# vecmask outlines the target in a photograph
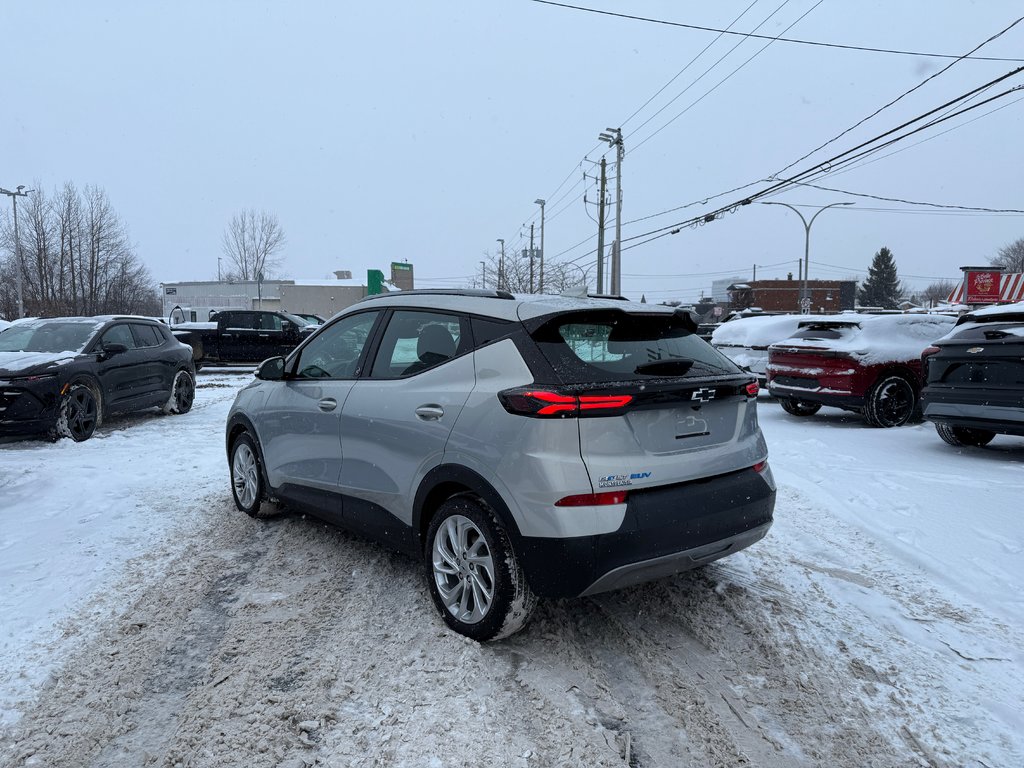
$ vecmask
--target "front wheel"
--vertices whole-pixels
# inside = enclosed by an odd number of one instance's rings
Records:
[[[815,415],[820,409],[822,404],[800,400],[793,398],[780,398],[779,402],[784,411],[792,415],[801,417]]]
[[[230,455],[230,469],[232,492],[237,508],[252,517],[259,517],[264,494],[264,486],[259,454],[254,441],[248,433],[241,433],[232,445]]]
[[[92,437],[100,421],[100,408],[99,399],[92,387],[84,383],[72,384],[62,399],[56,430],[57,434],[62,437],[68,437],[77,442],[82,442]]]
[[[905,377],[892,375],[877,381],[868,392],[865,400],[864,411],[865,420],[870,426],[885,428],[901,426],[909,421],[914,414],[917,403],[917,396],[913,386]]]
[[[195,393],[195,381],[192,375],[188,370],[182,369],[177,372],[174,378],[169,399],[162,407],[162,412],[166,414],[183,414],[188,412],[193,405]]]
[[[982,447],[990,443],[996,434],[988,430],[955,426],[936,422],[936,431],[945,442],[955,447],[969,446]]]
[[[512,635],[526,625],[537,603],[505,532],[491,510],[476,498],[460,495],[444,502],[431,522],[428,530],[425,562],[430,592],[434,602],[448,626],[457,632],[480,642],[498,639]]]

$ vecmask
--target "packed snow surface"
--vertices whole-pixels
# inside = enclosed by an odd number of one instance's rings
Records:
[[[758,404],[779,491],[774,528],[758,545],[697,571],[592,598],[543,602],[526,630],[506,640],[482,646],[448,631],[426,592],[423,565],[298,514],[253,521],[234,508],[229,489],[222,427],[232,396],[251,376],[200,372],[195,407],[188,415],[111,417],[87,443],[4,440],[0,450],[0,766],[20,766],[491,766],[1000,766],[1024,766],[1024,531],[1019,524],[1024,478],[1024,439],[999,436],[987,449],[952,449],[926,424],[888,430],[865,428],[857,417],[826,408],[812,418],[791,418],[766,396]]]

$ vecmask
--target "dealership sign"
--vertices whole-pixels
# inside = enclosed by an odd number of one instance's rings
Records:
[[[966,271],[966,304],[982,304],[999,302],[1000,296],[1000,291],[1001,271]]]

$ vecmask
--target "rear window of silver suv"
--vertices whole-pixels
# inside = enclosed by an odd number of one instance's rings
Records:
[[[592,311],[561,315],[550,320],[531,334],[546,359],[566,384],[674,377],[700,377],[738,374],[739,370],[733,363],[690,330],[679,316],[672,314],[641,315],[614,311]]]

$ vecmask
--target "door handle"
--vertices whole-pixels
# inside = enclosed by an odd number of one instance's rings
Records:
[[[337,403],[336,399],[328,397],[329,398],[324,398],[318,401],[318,406],[321,411],[328,412],[333,410],[337,407]]]
[[[259,338],[269,338],[269,334],[259,334]]]
[[[222,333],[222,338],[228,338],[232,337],[232,334],[228,333]]]
[[[438,420],[444,415],[444,410],[440,405],[434,404],[426,404],[416,408],[415,412],[418,418],[425,421]]]

